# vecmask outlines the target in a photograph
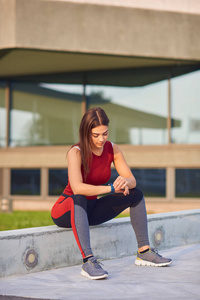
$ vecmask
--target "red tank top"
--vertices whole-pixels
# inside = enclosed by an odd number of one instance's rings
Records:
[[[83,182],[88,184],[95,185],[102,185],[106,183],[110,179],[111,173],[111,162],[112,164],[114,158],[113,147],[111,142],[107,141],[104,146],[103,152],[102,152],[101,156],[98,156],[93,153],[91,154],[93,155],[92,160],[92,165],[89,173],[86,179],[87,180],[83,180]],[[65,194],[69,195],[69,196],[73,195],[73,192],[70,185],[69,178],[68,179],[68,184],[63,192]],[[93,195],[95,196],[87,196],[86,198],[90,200],[96,199],[98,195]],[[81,170],[82,176],[84,179],[83,175],[83,168],[81,165]]]

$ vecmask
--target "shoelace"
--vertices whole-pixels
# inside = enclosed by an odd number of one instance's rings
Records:
[[[103,268],[100,266],[104,264],[102,263],[96,259],[92,260],[89,261],[94,265],[94,266],[96,269]]]
[[[159,257],[163,257],[157,252],[159,251],[155,248],[151,248],[151,251],[158,255]]]

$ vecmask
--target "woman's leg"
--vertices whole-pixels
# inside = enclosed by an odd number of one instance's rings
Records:
[[[129,191],[129,195],[124,196],[122,193],[118,194],[110,194],[97,200],[95,206],[90,213],[88,210],[89,225],[97,225],[107,221],[114,218],[121,213],[125,209],[130,207],[130,213],[131,223],[136,235],[138,245],[139,249],[142,247],[146,246],[146,248],[149,248],[148,232],[147,227],[147,219],[145,203],[142,191],[136,188]]]
[[[145,205],[144,198],[142,192],[136,188],[129,191],[129,195],[125,196],[122,194],[114,194],[103,197],[98,200],[95,207],[89,215],[89,225],[96,225],[112,219],[125,209],[130,207],[130,213],[131,223],[136,235],[139,250],[135,262],[136,265],[145,266],[165,266],[171,264],[172,260],[168,258],[164,258],[155,251],[149,247],[148,233],[147,228],[147,218]]]
[[[70,196],[65,195],[60,197],[52,209],[52,218],[55,224],[61,227],[71,228],[72,227],[75,238],[81,252],[83,259],[83,264],[82,268],[81,275],[86,277],[90,279],[102,279],[107,277],[108,273],[104,270],[103,270],[98,261],[93,255],[91,249],[90,244],[90,240],[88,219],[87,215],[88,201],[85,196],[80,195],[76,195]],[[96,200],[92,200],[90,204],[90,211],[94,205]]]
[[[130,206],[130,217],[132,226],[135,232],[136,237],[138,245],[139,251],[142,251],[149,248],[148,230],[147,225],[147,218],[145,202],[144,198],[142,198],[142,200],[134,207],[135,206]]]
[[[90,242],[89,227],[87,213],[87,200],[85,196],[81,195],[71,195],[73,196],[62,195],[58,200],[53,207],[51,212],[52,218],[55,224],[60,227],[72,228],[76,241],[81,252],[83,258],[93,255],[91,249]]]

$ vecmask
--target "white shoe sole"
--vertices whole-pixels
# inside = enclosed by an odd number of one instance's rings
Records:
[[[104,274],[100,276],[91,276],[86,272],[82,269],[81,274],[83,276],[93,280],[103,279],[108,277],[108,274]]]
[[[172,261],[165,263],[161,263],[157,264],[152,262],[141,260],[136,259],[135,261],[135,265],[140,266],[146,266],[161,267],[166,266],[172,263]]]

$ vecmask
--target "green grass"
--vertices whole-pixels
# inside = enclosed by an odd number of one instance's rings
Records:
[[[52,222],[51,216],[49,211],[13,211],[13,213],[0,213],[0,231],[18,229],[45,226],[54,225],[53,220]]]
[[[121,213],[121,214],[116,217],[116,218],[129,217],[131,215],[128,213]]]
[[[55,225],[53,222],[49,211],[14,211],[11,213],[0,213],[0,231],[10,230],[26,228],[37,227],[53,225]],[[117,217],[126,217],[130,215],[126,213],[122,213]]]

